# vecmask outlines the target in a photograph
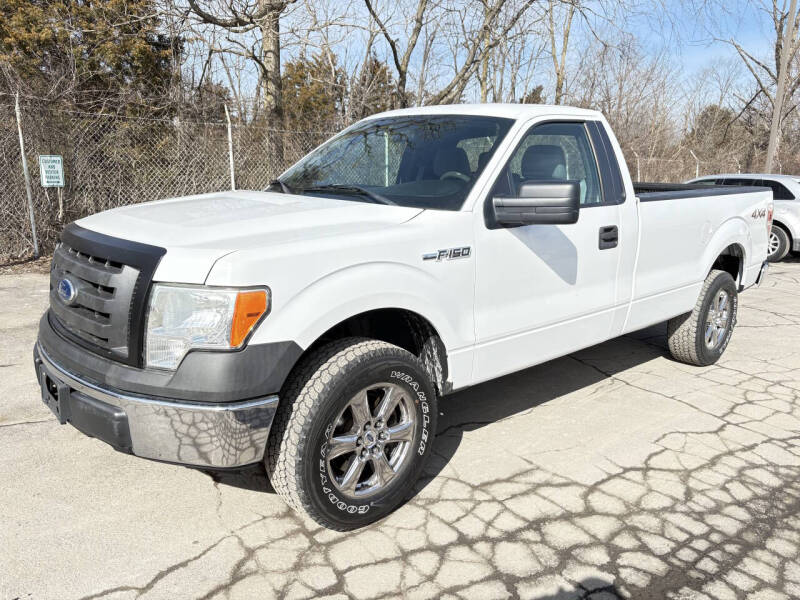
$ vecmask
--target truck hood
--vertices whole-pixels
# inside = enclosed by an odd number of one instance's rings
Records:
[[[420,213],[423,209],[380,205],[363,202],[255,191],[231,191],[164,200],[121,207],[93,215],[77,221],[79,226],[107,235],[162,247],[168,250],[155,273],[155,280],[187,283],[203,283],[210,269],[219,258],[234,251],[379,229],[406,222]]]

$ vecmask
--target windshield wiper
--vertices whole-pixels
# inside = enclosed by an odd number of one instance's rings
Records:
[[[337,185],[331,184],[327,185],[314,186],[302,189],[302,193],[309,192],[328,192],[345,195],[357,195],[366,196],[376,203],[387,205],[396,205],[396,203],[386,197],[361,186],[353,185]]]
[[[294,190],[280,179],[273,179],[269,184],[268,188],[273,187],[277,185],[281,188],[282,193],[289,194],[297,194]]]

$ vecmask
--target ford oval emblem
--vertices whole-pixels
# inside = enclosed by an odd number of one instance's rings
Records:
[[[75,284],[67,277],[62,277],[57,283],[57,292],[58,296],[63,303],[70,306],[76,298],[78,290]]]

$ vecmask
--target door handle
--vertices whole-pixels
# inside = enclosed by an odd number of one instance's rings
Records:
[[[619,239],[619,234],[618,227],[614,225],[610,226],[604,226],[599,229],[599,249],[602,250],[617,247]]]

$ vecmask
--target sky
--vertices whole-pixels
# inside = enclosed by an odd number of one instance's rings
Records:
[[[652,8],[659,0],[631,0],[643,6],[638,13],[628,15],[623,22],[611,20],[613,25],[626,32],[633,33],[644,50],[651,55],[667,54],[673,63],[682,66],[683,76],[690,79],[699,76],[702,71],[723,61],[729,61],[744,73],[742,63],[733,47],[720,40],[735,39],[753,55],[769,59],[774,34],[770,16],[753,5],[763,2],[771,4],[771,0],[660,0],[662,7],[657,10]],[[337,44],[337,53],[345,51],[348,56],[360,60],[362,39],[360,35],[344,36],[344,46]],[[545,83],[552,77],[550,60],[540,62],[541,75],[535,77],[536,83]],[[284,51],[283,60],[291,60],[300,49],[296,44],[289,44]],[[389,61],[390,57],[385,44],[380,39],[375,47],[380,58]],[[572,37],[573,58],[581,59],[573,53],[581,44],[577,36]],[[284,33],[292,29],[291,12],[283,26]],[[692,3],[706,5],[705,9],[692,9]],[[411,64],[415,63],[422,48],[418,48]],[[253,71],[251,85],[255,85],[256,79]],[[582,35],[591,35],[585,29]],[[340,66],[353,66],[340,62]],[[707,6],[715,2],[713,9]]]
[[[667,21],[661,15],[653,14],[632,19],[623,27],[634,28],[639,31],[651,28],[653,34],[648,43],[644,40],[652,53],[664,49],[682,65],[687,76],[696,75],[716,61],[739,60],[737,52],[730,44],[719,41],[734,39],[749,52],[758,57],[769,57],[774,39],[774,32],[770,15],[754,6],[754,2],[735,0],[718,4],[713,10],[704,11],[687,8],[685,2],[665,0],[666,9],[675,16]]]

